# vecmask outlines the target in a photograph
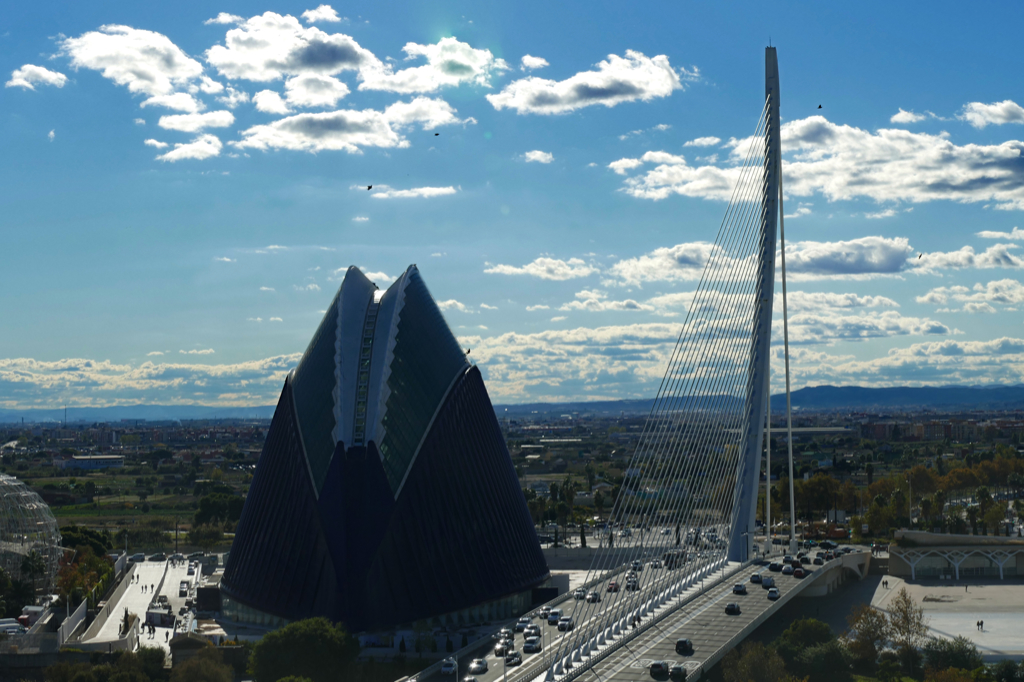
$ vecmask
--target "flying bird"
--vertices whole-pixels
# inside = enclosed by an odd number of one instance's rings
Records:
[[[822,105],[819,104],[818,107],[818,109],[822,109]]]
[[[372,189],[372,185],[368,185],[367,188],[368,191]]]
[[[471,351],[471,349],[467,349],[466,351],[466,355],[469,355]]]
[[[919,254],[918,259],[922,259],[920,258],[924,255],[923,254]]]
[[[434,133],[435,136],[439,136],[439,133]]]

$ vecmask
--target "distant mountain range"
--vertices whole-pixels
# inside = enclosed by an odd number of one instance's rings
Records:
[[[802,411],[930,409],[945,410],[999,410],[1024,409],[1024,386],[970,387],[949,386],[941,387],[907,387],[881,388],[820,386],[799,389],[791,394],[793,407]],[[81,422],[160,421],[272,418],[276,406],[235,407],[132,405],[97,408],[68,407],[67,418],[69,423]],[[644,415],[651,411],[654,399],[601,401],[511,404],[494,405],[498,417],[553,416],[576,413],[613,416],[621,414]],[[64,408],[52,409],[0,410],[0,423],[60,422],[64,420]],[[773,414],[785,410],[785,394],[776,394],[771,399]]]

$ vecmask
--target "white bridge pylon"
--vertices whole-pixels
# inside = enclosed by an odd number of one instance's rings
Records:
[[[676,609],[713,576],[721,576],[771,548],[754,545],[759,480],[769,398],[770,359],[777,237],[783,250],[779,76],[775,47],[766,49],[764,102],[740,166],[736,167],[733,194],[713,244],[707,250],[707,260],[626,477],[611,512],[609,531],[594,556],[587,581],[602,599],[580,603],[574,610],[574,626],[544,654],[548,669],[541,677],[551,682],[574,679],[645,628]],[[787,407],[789,413],[788,325],[784,319]],[[785,258],[781,257],[785,319]],[[609,581],[617,581],[620,591],[609,591]],[[656,570],[645,570],[653,561],[663,564]]]

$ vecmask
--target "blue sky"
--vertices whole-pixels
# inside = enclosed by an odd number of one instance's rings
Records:
[[[684,263],[715,237],[734,176],[736,142],[751,134],[763,101],[764,47],[770,37],[780,61],[794,385],[1019,384],[1024,373],[1024,231],[1024,116],[1019,35],[1024,9],[1015,4],[910,6],[868,2],[851,11],[812,4],[764,3],[398,3],[385,5],[247,4],[41,3],[11,7],[0,19],[0,150],[0,246],[6,257],[0,275],[0,407],[135,403],[272,404],[349,265],[359,265],[383,286],[414,262],[485,376],[496,402],[653,396],[695,281]]]

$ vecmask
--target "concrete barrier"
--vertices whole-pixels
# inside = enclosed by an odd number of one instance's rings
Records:
[[[80,639],[84,641],[93,638],[99,633],[114,609],[129,586],[135,570],[135,563],[129,565],[122,579],[108,599],[106,604],[97,614],[93,622]]]

